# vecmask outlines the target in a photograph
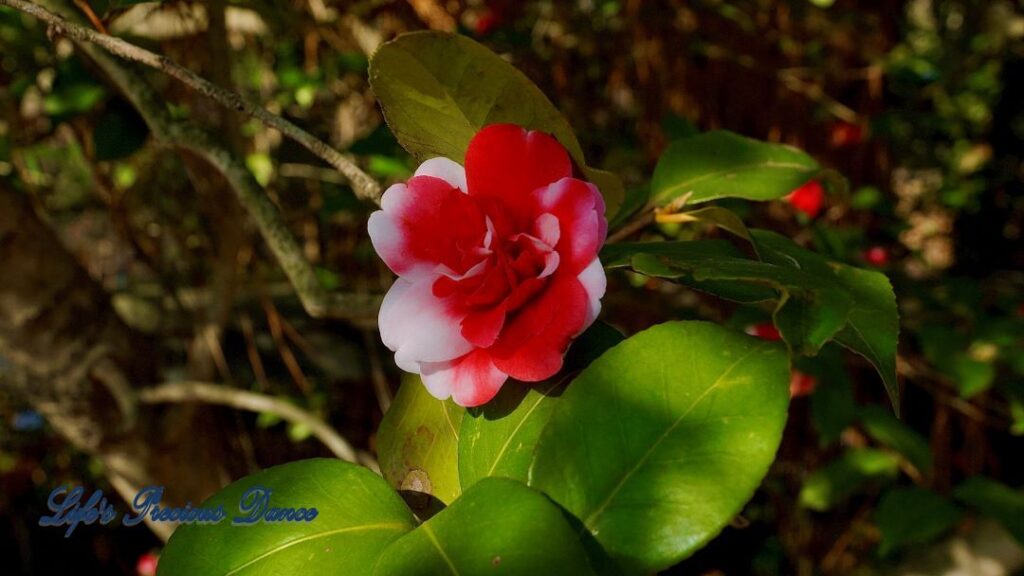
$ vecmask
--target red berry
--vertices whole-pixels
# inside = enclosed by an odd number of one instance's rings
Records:
[[[877,267],[883,267],[887,265],[889,261],[889,253],[883,246],[874,246],[864,251],[863,256],[864,260],[871,265]]]
[[[801,186],[784,198],[798,210],[806,214],[808,217],[813,218],[817,216],[821,210],[824,204],[825,192],[823,186],[816,180],[811,180]]]
[[[159,556],[153,553],[145,553],[138,558],[136,566],[136,570],[137,576],[154,576],[156,575]]]
[[[501,21],[498,12],[487,7],[477,18],[474,27],[474,31],[477,36],[485,36],[491,33],[500,25]]]
[[[803,373],[795,369],[791,371],[790,394],[791,398],[806,396],[813,393],[819,381],[813,376]]]
[[[746,327],[746,333],[752,336],[771,341],[776,341],[781,339],[781,335],[776,327],[771,323],[764,323],[754,324]]]
[[[864,130],[862,126],[844,121],[839,121],[832,125],[830,139],[832,147],[839,148],[860,144],[864,138]]]

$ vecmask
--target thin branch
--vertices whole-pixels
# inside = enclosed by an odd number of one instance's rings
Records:
[[[308,427],[311,433],[340,459],[352,462],[358,462],[360,458],[355,449],[339,434],[322,420],[310,413],[284,400],[270,396],[214,384],[194,382],[181,382],[162,385],[140,391],[138,397],[139,401],[146,404],[197,402],[220,405],[253,412],[267,412],[275,415],[288,422]]]
[[[269,112],[261,106],[251,103],[236,93],[217,86],[186,68],[174,62],[165,56],[159,55],[119,39],[70,22],[36,4],[22,0],[0,0],[0,5],[7,6],[31,15],[47,23],[60,33],[80,42],[89,42],[101,47],[118,57],[137,62],[161,71],[179,80],[205,96],[230,109],[246,113],[294,140],[331,165],[347,177],[357,195],[365,199],[379,203],[381,192],[379,184],[351,161],[324,142],[285,119]]]
[[[261,236],[270,248],[300,300],[307,313],[316,318],[331,318],[348,320],[360,325],[372,325],[382,298],[378,295],[330,293],[324,289],[273,201],[266,194],[243,164],[228,151],[213,140],[207,133],[188,121],[173,119],[162,101],[145,80],[128,65],[86,41],[77,45],[99,66],[117,88],[132,104],[144,119],[156,140],[164,145],[188,152],[200,158],[222,175],[256,224]],[[0,5],[15,3],[26,4],[18,0],[0,0]],[[57,17],[37,6],[28,4],[35,10]]]

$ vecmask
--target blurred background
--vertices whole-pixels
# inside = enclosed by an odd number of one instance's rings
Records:
[[[863,360],[832,348],[795,364],[789,426],[774,469],[744,513],[713,543],[671,574],[1024,574],[1024,2],[1017,0],[644,0],[291,0],[284,2],[77,0],[44,2],[65,17],[149,48],[297,123],[351,157],[384,184],[408,177],[415,166],[388,132],[367,83],[367,58],[379,43],[405,31],[429,28],[466,33],[507,58],[542,88],[570,119],[593,165],[615,171],[632,187],[645,187],[659,154],[671,140],[718,128],[800,147],[850,179],[849,191],[808,186],[788,202],[727,204],[755,226],[777,230],[834,259],[884,271],[895,286],[902,318],[899,369],[904,391],[902,420],[894,418],[877,375]],[[52,488],[68,482],[118,494],[144,482],[167,485],[169,500],[197,502],[229,480],[280,462],[334,454],[312,421],[283,420],[272,405],[247,403],[230,394],[238,389],[298,405],[328,424],[368,462],[374,457],[374,433],[400,377],[374,328],[375,304],[393,279],[369,245],[364,223],[373,206],[356,198],[345,179],[297,145],[252,119],[224,109],[165,75],[125,64],[54,33],[28,15],[0,7],[0,550],[5,574],[151,574],[162,540],[145,528],[79,527],[71,538],[36,525]],[[677,285],[612,273],[603,318],[628,334],[670,318],[708,318],[772,338],[768,314],[727,303]],[[353,302],[337,317],[316,320],[308,315],[235,196],[238,179],[256,182],[276,202],[322,284]],[[172,381],[215,385],[229,394],[141,395],[136,392]],[[661,224],[638,231],[636,237],[685,239],[708,233],[691,225]],[[225,156],[202,153],[208,143]]]

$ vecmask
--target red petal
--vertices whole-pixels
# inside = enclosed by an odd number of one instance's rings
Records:
[[[474,200],[444,180],[430,176],[418,176],[410,179],[405,186],[397,185],[389,189],[382,200],[382,210],[373,213],[368,224],[369,233],[375,249],[392,271],[401,276],[419,269],[433,270],[437,264],[443,264],[457,273],[462,273],[481,259],[471,248],[482,246],[486,228],[484,216]]]
[[[558,220],[560,228],[560,237],[555,249],[561,254],[560,266],[573,274],[578,274],[592,262],[604,242],[607,231],[607,224],[604,218],[604,202],[597,188],[591,184],[574,178],[565,178],[536,192],[542,209],[546,212],[554,215]]]
[[[508,211],[520,229],[524,229],[536,218],[535,201],[531,193],[537,189],[572,175],[572,167],[568,153],[553,137],[538,131],[528,131],[518,126],[509,124],[496,124],[485,127],[473,138],[468,147],[465,162],[470,196],[496,198]]]
[[[492,360],[497,368],[514,378],[525,381],[539,381],[554,375],[561,367],[564,354],[573,338],[581,332],[587,319],[588,296],[585,289],[575,276],[559,273],[554,276],[544,291],[518,314],[507,323],[496,343],[490,349]]]
[[[506,308],[504,304],[500,304],[488,309],[470,311],[461,323],[461,333],[463,337],[475,346],[482,348],[487,348],[494,344],[505,322],[506,314]]]
[[[443,399],[450,395],[457,404],[466,407],[480,406],[493,398],[509,376],[497,369],[491,360],[487,350],[478,349],[451,362],[425,366],[422,376],[424,383],[432,394]]]

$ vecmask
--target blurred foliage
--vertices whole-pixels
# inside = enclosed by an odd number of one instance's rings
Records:
[[[1024,3],[1012,0],[696,0],[543,0],[228,2],[225,54],[217,52],[207,13],[217,3],[89,1],[109,31],[168,56],[207,77],[218,79],[327,140],[387,184],[407,177],[415,165],[384,124],[367,81],[368,49],[400,32],[431,27],[467,33],[501,54],[541,87],[574,127],[589,165],[617,173],[641,203],[657,160],[670,142],[719,128],[801,148],[822,165],[850,177],[851,191],[828,186],[822,213],[813,219],[782,201],[759,204],[733,200],[719,202],[759,228],[774,230],[834,260],[884,270],[896,288],[901,312],[901,347],[897,364],[904,390],[902,419],[891,417],[871,365],[830,345],[795,366],[816,383],[809,396],[794,399],[779,459],[759,494],[724,536],[679,567],[679,573],[842,574],[888,568],[910,559],[937,539],[970,529],[970,518],[991,517],[1024,543],[1024,241]],[[128,101],[71,42],[18,12],[0,8],[0,185],[28,196],[90,272],[114,295],[115,306],[130,324],[159,341],[161,374],[168,380],[214,379],[303,401],[360,446],[373,450],[382,410],[372,384],[378,360],[393,388],[399,374],[358,326],[311,321],[302,313],[280,271],[220,179],[196,160],[161,147]],[[355,198],[345,181],[300,148],[253,120],[223,110],[168,78],[146,72],[175,118],[193,119],[226,143],[278,203],[325,286],[345,292],[382,292],[392,281],[365,239],[366,205]],[[33,526],[50,487],[67,481],[102,485],[101,466],[68,447],[6,385],[17,372],[0,361],[0,509],[6,517],[2,550],[14,559],[14,573],[50,573],[69,566],[132,574],[136,557],[158,545],[145,531],[82,532],[63,559],[47,557],[48,537]],[[669,316],[721,320],[741,330],[770,320],[766,310],[727,302],[659,279],[611,273],[604,318],[629,333]],[[305,430],[224,410],[218,416],[235,449],[227,457],[241,471],[324,453]],[[722,236],[706,223],[669,222],[645,227],[635,238],[688,239]],[[222,335],[212,350],[198,337],[212,321]]]

